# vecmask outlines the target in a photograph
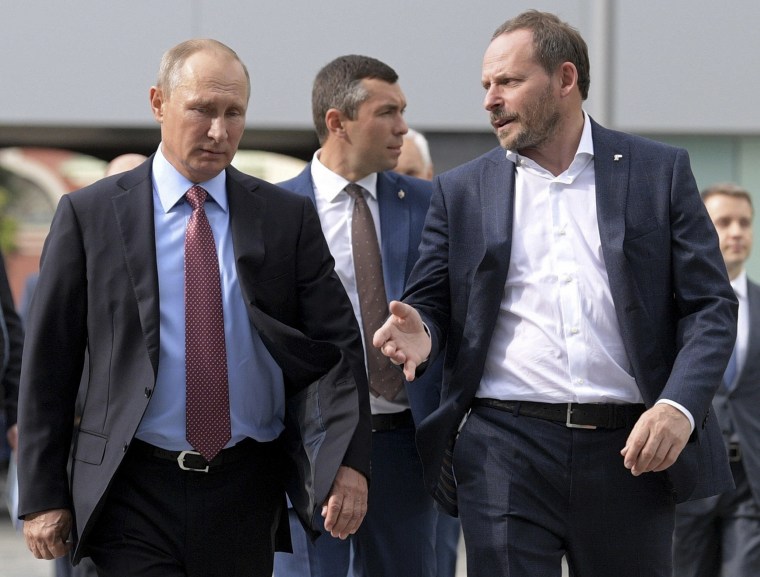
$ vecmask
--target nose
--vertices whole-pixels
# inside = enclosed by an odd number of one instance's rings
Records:
[[[216,142],[221,142],[227,139],[227,132],[225,120],[223,116],[218,116],[211,119],[211,123],[209,127],[208,134],[209,138]]]
[[[498,92],[498,87],[495,85],[491,85],[487,90],[484,99],[483,105],[486,110],[491,111],[496,108],[500,107],[502,104],[502,100]]]
[[[407,133],[408,131],[408,126],[406,122],[404,117],[401,115],[399,115],[399,120],[397,128],[397,133],[403,135]]]

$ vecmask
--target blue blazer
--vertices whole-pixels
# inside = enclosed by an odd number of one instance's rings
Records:
[[[670,399],[689,409],[695,420],[695,434],[668,473],[679,501],[720,493],[733,485],[725,451],[715,419],[709,417],[712,400],[732,350],[736,331],[736,301],[728,280],[714,229],[699,196],[686,151],[634,136],[605,129],[592,121],[598,221],[603,254],[622,338],[644,401],[649,408],[661,397]],[[434,191],[420,249],[420,256],[403,300],[420,311],[432,332],[432,360],[445,348],[441,407],[418,428],[418,442],[428,487],[451,514],[457,512],[450,459],[456,432],[476,393],[501,303],[510,261],[514,196],[515,166],[499,148],[435,178]]]
[[[387,300],[400,300],[413,267],[419,255],[418,249],[432,190],[430,182],[392,172],[379,172],[377,180],[377,194],[380,216],[382,262]],[[420,379],[411,384],[407,382],[406,387],[415,423],[419,423],[438,406],[440,401],[441,363],[437,363]],[[299,175],[278,185],[286,189],[315,200],[310,162]]]

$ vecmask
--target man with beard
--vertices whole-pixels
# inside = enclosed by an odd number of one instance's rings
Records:
[[[717,494],[733,486],[719,428],[709,409],[735,341],[737,304],[720,255],[716,234],[701,202],[686,151],[600,127],[582,110],[590,82],[587,46],[577,31],[553,15],[529,10],[497,28],[483,58],[484,103],[502,147],[436,178],[417,263],[401,301],[391,303],[391,317],[375,335],[373,343],[402,368],[410,381],[443,353],[442,406],[420,425],[417,438],[428,488],[445,508],[461,515],[469,576],[558,575],[564,554],[572,573],[586,577],[670,576],[675,502]]]

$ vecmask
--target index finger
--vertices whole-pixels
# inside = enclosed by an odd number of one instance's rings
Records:
[[[628,469],[632,471],[634,475],[640,474],[636,466],[639,462],[642,451],[649,439],[649,430],[641,427],[637,424],[632,431],[628,438],[624,447],[620,452],[624,459],[624,466]]]

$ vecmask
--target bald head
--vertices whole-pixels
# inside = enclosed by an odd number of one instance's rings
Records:
[[[433,176],[433,167],[428,145],[427,141],[423,135],[416,131],[410,129],[404,137],[400,155],[397,166],[394,170],[399,173],[427,180],[431,180]]]
[[[144,162],[148,158],[144,155],[135,153],[128,153],[116,157],[109,162],[106,168],[105,176],[110,176],[131,170]]]

